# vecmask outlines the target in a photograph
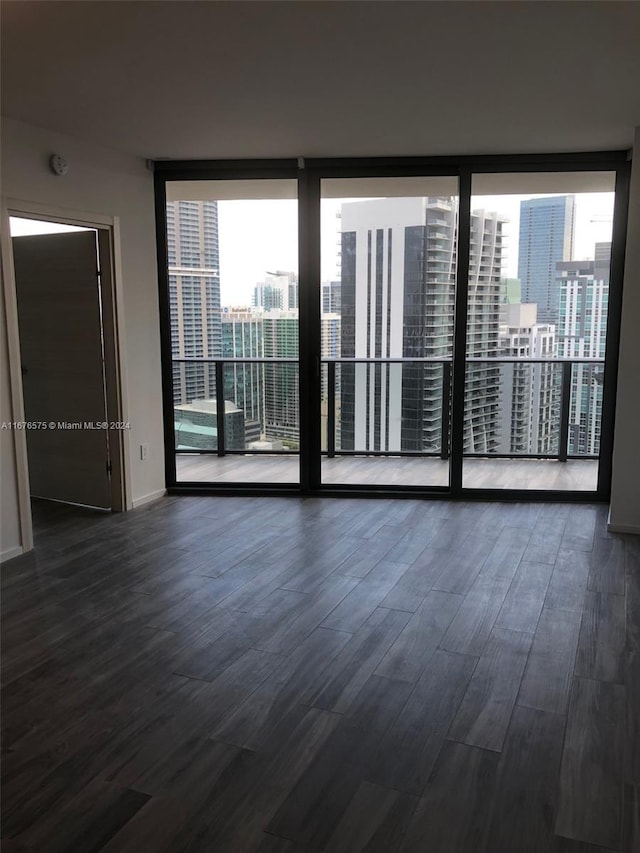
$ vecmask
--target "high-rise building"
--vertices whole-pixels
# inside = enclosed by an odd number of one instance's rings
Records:
[[[569,195],[537,198],[520,201],[518,272],[522,290],[522,301],[526,303],[536,303],[538,307],[538,322],[558,325],[560,290],[556,272],[556,263],[572,259],[575,227],[575,196]]]
[[[294,272],[290,272],[277,270],[273,272],[267,272],[267,279],[263,282],[258,283],[254,288],[252,300],[252,306],[266,310],[280,309],[289,310],[298,310],[298,277]]]
[[[273,275],[282,281],[283,291],[285,295],[284,301],[287,310],[298,310],[299,306],[298,289],[298,278],[296,274],[292,272],[288,272],[276,271]]]
[[[285,440],[290,447],[297,447],[299,442],[299,406],[298,365],[284,363],[264,363],[264,422],[266,436]],[[298,312],[294,310],[288,311],[273,310],[262,313],[263,335],[263,352],[265,358],[298,359]]]
[[[388,358],[451,358],[453,349],[454,301],[456,267],[457,199],[414,197],[355,202],[342,204],[341,357]],[[423,363],[342,365],[341,444],[342,449],[435,452],[441,449],[443,389],[443,364]],[[469,281],[468,350],[469,356],[494,357],[499,351],[499,311],[503,221],[497,214],[475,211],[472,216]],[[465,450],[488,453],[496,449],[498,437],[499,367],[478,362],[468,366],[465,414]]]
[[[265,420],[264,411],[264,366],[259,363],[226,363],[224,367],[225,398],[232,401],[243,411],[246,429],[250,434],[247,439],[259,438],[263,431],[262,426]],[[262,358],[264,354],[263,347],[263,312],[244,308],[224,308],[222,315],[222,358],[230,359]]]
[[[557,270],[560,298],[559,349],[562,357],[604,358],[605,354],[609,288],[609,274],[611,243],[598,243],[595,247],[595,260],[563,262],[557,264]],[[602,384],[603,364],[574,364],[572,370],[571,400],[570,404],[568,453],[580,455],[594,455],[599,453],[602,406]]]
[[[284,293],[282,287],[270,281],[257,283],[254,288],[252,299],[252,307],[259,308],[265,310],[280,310],[284,308]]]
[[[193,358],[218,358],[221,352],[221,319],[218,231],[218,210],[216,201],[168,201],[167,206],[167,240],[172,353],[174,359]],[[193,399],[207,399],[215,396],[215,365],[202,365],[175,364],[174,369],[174,399],[176,404],[190,403]]]
[[[339,313],[327,313],[322,315],[321,320],[321,358],[339,358],[341,353],[341,317]]]
[[[500,350],[499,331],[504,218],[495,212],[475,210],[471,216],[466,354],[468,358],[491,359],[498,355]],[[464,448],[466,452],[488,453],[495,452],[499,443],[500,417],[500,367],[488,361],[468,364],[466,370],[464,417]]]
[[[335,359],[340,358],[341,350],[341,318],[339,313],[322,313],[321,320],[321,359]],[[324,364],[321,371],[321,426],[323,446],[326,447],[326,428],[328,409],[328,366]],[[341,365],[337,364],[335,368],[334,404],[335,408],[335,437],[340,436],[340,425]]]
[[[340,281],[326,281],[321,284],[322,290],[321,310],[323,314],[340,314],[341,308],[341,301],[340,297],[341,291],[341,285]]]
[[[288,447],[298,446],[299,438],[299,410],[298,365],[284,362],[226,363],[225,368],[225,397],[234,402],[243,413],[248,444],[259,438],[269,441],[280,440]],[[298,311],[294,310],[226,308],[222,316],[222,335],[223,357],[229,359],[298,359]]]
[[[537,324],[536,304],[506,304],[501,307],[500,341],[501,355],[512,358],[524,358],[549,359],[551,364],[507,363],[502,364],[501,422],[499,452],[507,454],[551,454],[557,452],[559,398],[556,366],[551,361],[556,355],[555,326],[548,324]]]

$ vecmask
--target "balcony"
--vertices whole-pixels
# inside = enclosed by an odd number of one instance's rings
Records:
[[[572,459],[563,464],[549,460],[518,459],[515,453],[510,459],[465,459],[465,488],[488,489],[545,489],[561,491],[595,491],[597,484],[597,459]],[[357,456],[349,457],[322,458],[322,480],[325,485],[376,486],[401,485],[420,487],[434,486],[447,487],[449,482],[449,463],[432,458],[418,459],[398,457],[381,458]],[[253,454],[246,456],[229,456],[222,458],[207,456],[178,455],[176,462],[178,482],[190,482],[283,484],[299,482],[299,462],[297,456],[289,457]]]
[[[451,439],[449,413],[452,399],[450,358],[434,357],[419,358],[322,358],[321,394],[322,480],[323,485],[448,487]],[[598,474],[598,456],[584,454],[584,436],[578,445],[570,419],[570,405],[579,389],[580,365],[601,363],[601,359],[543,359],[471,357],[467,358],[463,469],[464,488],[498,489],[507,488],[568,491],[596,491]],[[239,358],[220,360],[176,360],[174,370],[182,377],[186,368],[200,372],[198,390],[207,384],[213,399],[176,406],[176,464],[177,482],[281,484],[299,482],[298,360],[294,358]],[[521,395],[523,376],[516,368],[526,366],[530,372],[553,369],[553,404],[549,406],[549,390],[535,405]],[[366,423],[362,420],[362,403],[366,394],[377,394],[375,409],[371,408]],[[206,425],[191,413],[209,411]],[[536,452],[542,446],[549,452]]]

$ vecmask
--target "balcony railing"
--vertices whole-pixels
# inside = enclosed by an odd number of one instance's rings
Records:
[[[322,358],[321,363],[326,370],[326,378],[322,376],[322,392],[326,407],[326,449],[321,452],[330,459],[336,456],[397,456],[436,457],[446,460],[450,457],[450,429],[452,361],[450,357],[429,356],[420,358],[400,357],[362,358],[356,357]],[[437,404],[437,408],[423,414],[423,421],[414,429],[427,430],[432,436],[435,430],[440,433],[440,448],[436,450],[387,450],[345,449],[337,447],[336,432],[337,368],[351,365],[393,365],[440,366],[442,380],[434,385],[434,376],[426,376],[423,390],[430,390],[429,400]],[[554,423],[559,421],[557,431],[551,426],[557,437],[557,451],[542,453],[464,451],[464,457],[540,459],[549,459],[565,462],[569,459],[597,459],[597,455],[585,453],[569,453],[570,414],[574,365],[604,365],[604,358],[578,358],[480,357],[469,356],[465,360],[466,365],[484,369],[506,365],[529,366],[539,365],[559,369],[559,383],[554,373],[554,402],[550,404],[547,390],[541,389],[540,410],[552,411]],[[251,454],[262,455],[283,454],[296,455],[298,450],[280,450],[253,448],[233,449],[226,446],[225,404],[236,395],[225,396],[225,366],[255,365],[298,365],[298,357],[248,357],[218,359],[196,358],[173,358],[173,365],[213,366],[215,375],[215,419],[216,447],[177,449],[177,453],[207,453],[222,456],[229,454]],[[480,376],[467,376],[466,388],[469,416],[475,417],[473,395],[481,385]],[[517,384],[513,387],[513,403],[516,414],[520,414],[522,375],[514,377]],[[492,388],[485,405],[495,407],[501,389]],[[513,424],[509,426],[517,441],[523,429]],[[599,410],[593,412],[593,419],[599,418]],[[434,426],[434,410],[438,418]],[[498,413],[496,423],[501,419]]]

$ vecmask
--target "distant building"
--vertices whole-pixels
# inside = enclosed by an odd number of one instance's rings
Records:
[[[257,438],[263,432],[260,426],[265,421],[264,404],[264,366],[258,363],[242,363],[236,364],[226,363],[224,369],[224,390],[226,398],[232,400],[243,411],[246,427],[251,426],[252,441],[256,436],[256,428],[252,425],[258,423]],[[246,309],[224,308],[222,315],[222,358],[227,359],[262,358],[264,354],[262,312]]]
[[[341,317],[339,313],[328,313],[321,316],[321,354],[322,358],[339,358],[341,353]]]
[[[468,358],[492,358],[499,354],[499,321],[504,218],[496,212],[480,210],[472,211],[471,220],[466,353]],[[500,435],[500,367],[487,361],[467,364],[465,384],[464,429],[464,452],[490,453],[497,451]]]
[[[283,291],[285,295],[284,306],[288,310],[299,310],[298,284],[298,278],[296,274],[292,272],[284,272],[278,271],[272,274],[283,282]]]
[[[297,363],[225,363],[225,396],[233,401],[243,411],[247,442],[264,441],[286,442],[290,446],[299,444],[299,399]],[[223,358],[228,359],[298,359],[298,310],[273,309],[269,310],[229,308],[224,311],[222,317]]]
[[[570,259],[573,255],[575,220],[575,199],[573,195],[536,198],[521,201],[520,208],[518,275],[522,290],[522,302],[538,304],[538,322],[558,324],[560,290],[556,272],[556,264]]]
[[[280,310],[284,308],[284,293],[282,287],[277,285],[272,282],[262,282],[255,285],[252,298],[252,307],[259,308],[265,310]]]
[[[177,450],[218,450],[217,404],[215,399],[200,399],[187,404],[175,406],[174,413],[175,445]],[[243,413],[233,402],[226,400],[224,421],[225,431],[225,448],[229,450],[245,450],[245,430]]]
[[[536,304],[510,304],[501,306],[500,345],[501,355],[516,358],[533,358],[550,359],[550,364],[506,363],[502,365],[501,422],[499,452],[518,454],[551,454],[557,452],[558,438],[558,411],[559,407],[557,366],[552,362],[556,354],[555,327],[549,324],[537,324]]]
[[[174,359],[201,358],[219,358],[221,351],[221,317],[218,230],[218,210],[216,201],[168,201],[167,206],[167,244],[172,355]],[[196,398],[212,397],[215,393],[215,365],[194,365],[175,363],[174,368],[173,397],[176,403],[187,403]]]
[[[267,272],[267,279],[255,286],[252,301],[252,306],[266,310],[298,310],[298,278],[294,272],[282,271],[277,270],[273,272]]]
[[[285,363],[264,364],[264,429],[267,438],[276,438],[286,440],[297,447],[299,443],[299,408],[298,363]],[[265,358],[275,358],[298,359],[298,312],[294,310],[288,311],[273,310],[264,312],[262,316],[263,330],[263,352]]]
[[[323,313],[321,317],[321,359],[336,359],[340,357],[341,351],[341,318],[339,313]],[[327,364],[323,364],[321,372],[321,403],[322,435],[323,447],[326,447],[326,425],[328,394],[327,382],[328,372]],[[335,370],[335,434],[338,439],[340,434],[341,365],[337,364]]]
[[[321,284],[322,292],[321,310],[323,314],[340,314],[341,308],[341,285],[340,281],[326,281]]]
[[[595,260],[562,262],[557,264],[558,285],[560,292],[559,348],[563,357],[588,357],[604,358],[605,353],[609,290],[609,275],[611,243],[598,243],[595,247]],[[569,424],[569,454],[594,455],[599,454],[602,405],[602,390],[603,364],[583,365],[577,364],[572,367],[572,385]]]
[[[452,359],[453,345],[457,202],[456,198],[391,198],[342,204],[341,357],[385,358],[390,357]],[[343,449],[397,451],[440,452],[442,428],[443,364],[424,363],[343,365],[342,373],[341,410],[341,445]],[[498,355],[498,338],[503,221],[497,214],[475,211],[472,216],[471,257],[469,276],[468,355],[490,357]],[[494,452],[498,442],[499,366],[478,362],[468,367],[464,441],[466,451]]]

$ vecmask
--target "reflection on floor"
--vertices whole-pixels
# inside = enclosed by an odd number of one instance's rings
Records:
[[[211,497],[173,496],[125,513],[102,513],[58,504],[34,506],[36,549],[2,565],[3,739],[3,853],[446,853],[630,853],[638,850],[638,816],[640,768],[640,694],[637,651],[640,632],[640,538],[607,532],[607,505],[429,500]]]
[[[571,460],[565,463],[547,460],[488,459],[465,459],[463,474],[463,486],[470,488],[503,488],[595,491],[597,484],[598,461],[592,460]],[[436,458],[378,457],[337,457],[322,460],[322,476],[324,484],[411,486],[448,486],[449,463]],[[237,455],[223,457],[179,454],[176,460],[178,482],[299,483],[299,456]]]

